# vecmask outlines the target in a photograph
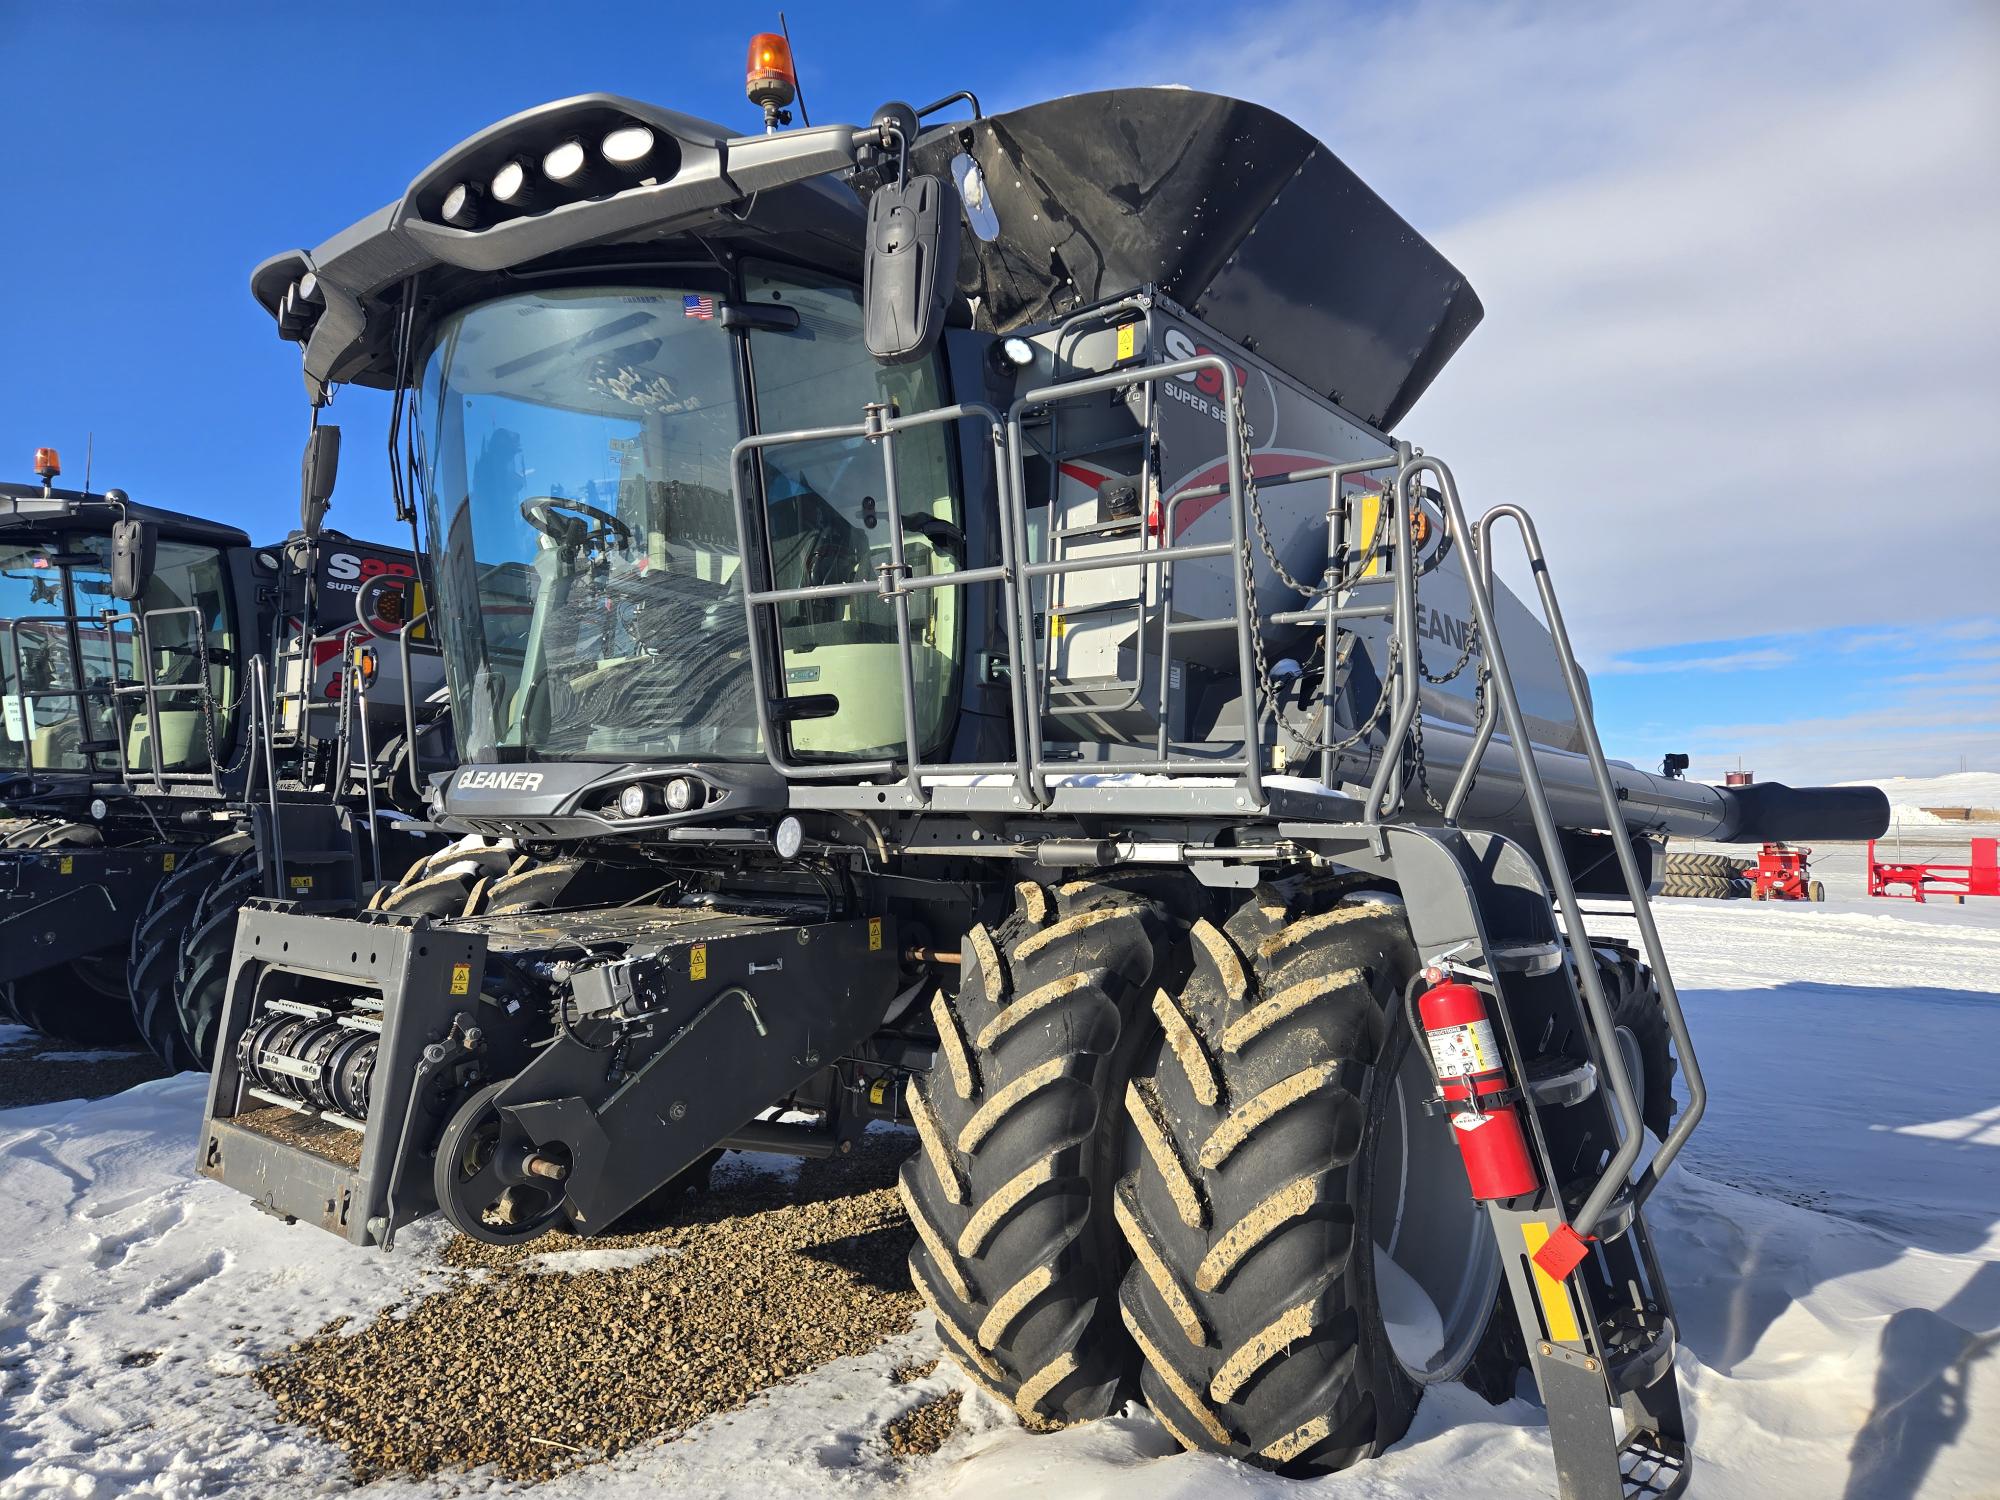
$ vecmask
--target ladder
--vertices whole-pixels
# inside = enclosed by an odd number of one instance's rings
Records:
[[[1674,1362],[1675,1328],[1671,1300],[1643,1219],[1642,1207],[1701,1119],[1707,1094],[1606,763],[1537,533],[1529,517],[1515,505],[1495,507],[1470,528],[1448,467],[1415,454],[1400,467],[1393,495],[1409,500],[1425,473],[1435,479],[1449,533],[1471,544],[1466,585],[1484,646],[1491,693],[1469,754],[1447,800],[1445,826],[1383,825],[1381,835],[1406,897],[1413,938],[1428,971],[1469,982],[1484,993],[1518,1094],[1542,1188],[1533,1197],[1486,1204],[1530,1362],[1546,1406],[1562,1500],[1657,1500],[1682,1493],[1692,1472]],[[1502,835],[1452,826],[1500,724],[1517,746],[1530,741],[1495,620],[1491,583],[1494,527],[1503,519],[1516,523],[1530,564],[1625,885],[1690,1098],[1656,1155],[1638,1171],[1643,1135],[1639,1099],[1627,1071],[1550,804],[1533,756],[1517,756],[1534,830],[1546,857],[1547,881],[1526,848]],[[1368,813],[1373,820],[1418,708],[1416,652],[1407,650],[1399,666],[1394,718]]]

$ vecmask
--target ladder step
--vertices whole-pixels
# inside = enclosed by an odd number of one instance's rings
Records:
[[[1653,1311],[1629,1310],[1600,1326],[1599,1334],[1605,1353],[1607,1383],[1616,1394],[1650,1388],[1671,1368],[1677,1334],[1672,1318]]]
[[[1526,1094],[1539,1107],[1567,1107],[1581,1103],[1595,1094],[1598,1084],[1596,1068],[1590,1061],[1569,1057],[1544,1057],[1528,1061],[1525,1070]]]
[[[1667,1500],[1682,1493],[1691,1475],[1684,1441],[1662,1437],[1653,1433],[1638,1433],[1628,1439],[1617,1457],[1625,1500]]]
[[[1553,972],[1563,964],[1568,949],[1558,937],[1526,941],[1498,943],[1490,947],[1487,956],[1495,971],[1504,971],[1535,975]]]

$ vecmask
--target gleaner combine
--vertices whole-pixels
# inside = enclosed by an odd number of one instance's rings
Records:
[[[384,859],[393,874],[427,845],[384,816],[398,788],[421,811],[408,758],[401,675],[408,664],[420,694],[443,679],[435,646],[364,647],[376,670],[370,688],[343,665],[347,646],[397,635],[417,577],[414,556],[316,529],[327,496],[309,497],[311,531],[259,548],[237,527],[135,503],[121,491],[58,490],[59,457],[46,448],[35,455],[40,486],[0,484],[0,709],[0,1011],[51,1036],[90,1043],[141,1037],[171,1067],[210,1064],[239,905],[247,895],[292,895],[323,911],[358,905],[368,877]],[[336,440],[330,428],[310,445],[319,488],[329,489]]]
[[[1470,522],[1446,465],[1390,434],[1482,315],[1466,279],[1320,144],[1264,108],[1184,90],[1116,89],[984,117],[972,96],[883,107],[868,125],[786,128],[786,60],[760,37],[749,90],[770,128],[750,137],[623,97],[582,95],[507,118],[446,152],[385,207],[318,248],[266,261],[252,288],[302,354],[310,400],[347,381],[394,391],[411,507],[421,510],[464,765],[436,790],[433,818],[466,837],[361,919],[253,908],[242,921],[199,1168],[273,1210],[373,1246],[433,1209],[482,1241],[596,1233],[723,1147],[831,1154],[874,1119],[908,1119],[920,1143],[901,1180],[918,1241],[909,1268],[953,1357],[1033,1427],[1091,1419],[1138,1393],[1180,1442],[1301,1475],[1341,1468],[1402,1436],[1426,1386],[1462,1378],[1506,1395],[1523,1357],[1545,1396],[1564,1495],[1675,1494],[1688,1479],[1670,1300],[1641,1210],[1698,1121],[1706,1094],[1645,901],[1658,838],[1859,837],[1886,819],[1875,791],[1704,788],[1605,761],[1529,517],[1509,505]],[[1500,524],[1516,526],[1536,567],[1541,620],[1491,577]],[[1586,935],[1583,895],[1627,901],[1639,947]],[[1688,1095],[1676,1119],[1669,1037]]]

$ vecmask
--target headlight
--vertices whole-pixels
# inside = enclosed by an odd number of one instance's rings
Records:
[[[789,860],[796,858],[802,849],[803,841],[803,828],[799,818],[789,815],[779,821],[774,833],[774,848],[782,859]]]
[[[547,153],[543,159],[543,172],[551,180],[558,183],[568,183],[582,174],[587,164],[587,155],[584,147],[580,141],[570,141],[559,145]]]
[[[511,160],[502,166],[493,177],[490,192],[495,200],[505,204],[515,205],[525,200],[527,187],[527,170],[525,164],[518,160]]]
[[[688,777],[676,777],[667,782],[664,790],[666,803],[670,810],[677,813],[687,811],[698,803],[695,783]]]
[[[651,789],[644,784],[636,783],[627,786],[621,790],[618,800],[618,809],[622,817],[634,819],[646,816],[649,810],[651,799]]]
[[[627,169],[636,169],[651,154],[654,144],[654,132],[649,128],[638,124],[613,130],[604,137],[600,148],[604,158],[613,165]]]
[[[448,224],[461,228],[470,227],[475,217],[472,184],[461,182],[448,190],[441,204],[440,217]]]

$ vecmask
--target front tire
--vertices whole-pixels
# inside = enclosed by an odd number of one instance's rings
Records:
[[[1111,1203],[1124,1142],[1119,1101],[1141,1040],[1144,994],[1157,975],[1167,921],[1156,904],[1133,892],[1081,880],[1053,892],[1029,883],[1015,889],[1012,913],[996,927],[975,926],[964,941],[958,994],[937,994],[931,1009],[940,1034],[939,1061],[927,1080],[912,1082],[909,1104],[923,1147],[901,1170],[900,1191],[919,1236],[910,1258],[911,1279],[935,1315],[944,1347],[970,1375],[1036,1429],[1105,1416],[1129,1395],[1132,1357],[1116,1312],[1123,1257]]]
[[[1180,994],[1158,999],[1164,1039],[1127,1090],[1127,1109],[1143,1149],[1119,1191],[1118,1214],[1136,1259],[1121,1291],[1122,1314],[1144,1358],[1142,1389],[1160,1423],[1182,1443],[1300,1476],[1328,1473],[1378,1452],[1404,1435],[1425,1384],[1462,1376],[1488,1344],[1501,1275],[1496,1250],[1443,1125],[1416,1113],[1428,1079],[1400,1011],[1417,959],[1400,912],[1375,902],[1289,910],[1265,889],[1218,927],[1200,920],[1191,928],[1193,972]],[[1433,1348],[1422,1306],[1437,1326]]]
[[[134,931],[128,959],[127,979],[134,1022],[147,1045],[166,1066],[177,1072],[206,1068],[208,1062],[187,1038],[179,996],[183,942],[197,929],[197,914],[209,889],[252,843],[249,833],[230,834],[184,854],[157,890],[149,910]]]

